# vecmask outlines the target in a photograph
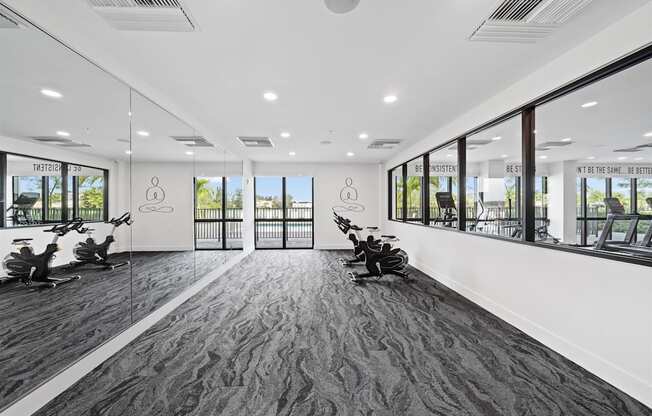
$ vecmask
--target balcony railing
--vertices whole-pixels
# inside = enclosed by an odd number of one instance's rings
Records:
[[[45,222],[60,222],[62,219],[62,208],[54,207],[50,207],[46,209],[46,220],[43,221],[41,208],[31,208],[25,210],[28,216],[34,221],[38,223]],[[78,211],[77,216],[87,221],[104,221],[104,210],[101,208],[79,208]],[[68,218],[73,219],[73,209],[68,207]]]
[[[258,220],[275,219],[279,220],[283,219],[283,212],[282,208],[277,208],[257,207],[255,211],[255,218]],[[311,207],[299,207],[295,208],[286,208],[286,219],[308,219],[308,220],[312,218],[313,212]]]

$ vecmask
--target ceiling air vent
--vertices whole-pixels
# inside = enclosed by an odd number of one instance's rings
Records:
[[[70,142],[68,143],[57,143],[57,146],[63,147],[76,148],[87,148],[92,146],[88,144],[79,143],[75,142]]]
[[[36,141],[43,143],[52,143],[56,144],[63,143],[71,143],[72,141],[73,140],[63,138],[56,136],[31,136],[30,138]]]
[[[183,8],[179,0],[88,0],[94,10],[114,27],[119,30],[132,31],[155,31],[178,32],[190,32],[196,30],[196,25],[192,20],[187,10]]]
[[[594,0],[503,0],[490,16],[473,32],[469,39],[475,41],[532,43],[545,37],[575,15]]]
[[[246,147],[257,148],[269,148],[274,147],[273,143],[269,137],[252,137],[240,136],[236,138]]]
[[[203,136],[171,136],[174,140],[178,142],[183,144],[188,147],[214,147],[214,145],[206,140]]]
[[[401,140],[391,139],[377,139],[370,143],[368,146],[369,149],[392,149],[394,148],[402,142]]]

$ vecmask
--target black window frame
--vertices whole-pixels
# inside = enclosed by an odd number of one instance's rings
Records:
[[[0,207],[2,215],[2,220],[0,230],[19,229],[39,227],[60,223],[72,219],[68,214],[68,208],[71,207],[68,195],[68,166],[79,166],[104,172],[103,173],[103,194],[102,220],[85,220],[84,223],[96,223],[107,222],[109,218],[109,170],[104,168],[84,164],[68,162],[44,157],[0,150]],[[7,210],[13,201],[13,195],[9,197],[5,188],[6,181],[8,177],[8,169],[7,156],[14,156],[40,160],[47,162],[57,163],[61,165],[60,171],[62,180],[61,191],[62,198],[61,217],[56,220],[47,220],[48,216],[48,210],[47,201],[43,199],[42,208],[42,221],[36,224],[13,226],[7,226]],[[72,218],[77,217],[78,207],[78,200],[77,196],[78,190],[74,186],[72,200]],[[48,185],[48,176],[41,176],[42,180],[41,185],[41,195],[47,195],[46,188]]]
[[[647,61],[652,59],[652,44],[599,68],[582,77],[538,97],[492,119],[454,138],[444,142],[402,163],[387,169],[388,181],[388,205],[387,220],[418,226],[425,226],[431,229],[449,232],[463,232],[470,235],[518,244],[522,244],[549,249],[647,266],[652,266],[652,260],[639,256],[630,256],[613,252],[593,250],[567,245],[555,245],[535,241],[536,209],[535,195],[536,187],[535,159],[536,153],[535,146],[536,108],[547,103]],[[427,222],[429,209],[424,208],[423,223],[409,222],[402,218],[392,218],[392,172],[396,169],[403,169],[403,185],[405,185],[405,175],[408,163],[419,158],[426,162],[429,154],[457,142],[458,149],[458,179],[459,193],[458,212],[466,214],[466,192],[461,189],[466,187],[466,137],[480,132],[518,115],[521,115],[522,171],[522,196],[519,208],[523,214],[521,239],[515,239],[503,236],[483,233],[466,232],[465,220],[460,219],[457,228],[429,226]],[[635,213],[637,209],[636,180],[633,179],[631,189],[631,210]],[[584,194],[581,204],[581,212],[585,217],[586,209],[586,198]],[[429,171],[424,171],[424,183],[429,183]],[[586,235],[586,220],[582,224],[582,236]],[[583,180],[581,192],[586,193],[586,184]],[[403,202],[404,209],[406,204],[404,191]],[[581,241],[586,242],[584,236]]]
[[[253,194],[254,214],[254,245],[256,250],[303,250],[314,249],[314,238],[315,234],[314,229],[314,177],[311,177],[311,194],[312,202],[310,211],[311,215],[309,219],[307,218],[298,219],[294,218],[287,218],[286,200],[287,194],[286,180],[288,176],[274,176],[282,179],[282,192],[281,196],[282,206],[282,218],[271,219],[257,218],[257,207],[256,202],[257,194],[256,190],[257,186],[257,180],[259,176],[254,176],[254,190]],[[310,223],[312,228],[311,237],[311,247],[287,247],[287,241],[286,228],[288,222],[303,222]],[[280,222],[282,225],[282,247],[258,247],[258,230],[257,223],[259,222]],[[259,175],[262,177],[266,175]]]
[[[197,177],[193,177],[193,227],[194,247],[196,251],[235,250],[244,250],[244,237],[242,234],[242,228],[243,218],[227,218],[226,211],[227,194],[228,190],[227,187],[228,182],[227,178],[232,177],[239,177],[245,179],[241,176],[218,176],[222,182],[221,214],[221,218],[211,219],[201,219],[197,218],[197,206],[196,183]],[[222,244],[221,248],[197,247],[197,223],[220,223],[220,236]],[[240,231],[242,242],[243,242],[242,247],[227,247],[227,223],[240,223]],[[243,215],[244,213],[244,208],[241,208]]]

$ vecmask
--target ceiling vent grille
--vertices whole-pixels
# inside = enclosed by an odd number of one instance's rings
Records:
[[[241,142],[245,147],[256,148],[270,148],[274,147],[273,143],[269,137],[253,137],[241,136],[236,139]]]
[[[72,141],[73,140],[63,138],[56,136],[31,136],[30,138],[38,142],[45,143],[71,143]]]
[[[206,140],[203,136],[171,136],[174,140],[178,142],[183,144],[188,147],[214,147],[214,145]]]
[[[500,4],[488,18],[482,22],[478,28],[470,35],[470,40],[478,41],[526,43],[532,43],[544,38],[579,12],[594,0],[504,0]]]
[[[25,23],[22,19],[15,15],[7,9],[0,5],[0,29],[15,29],[27,27]]]
[[[392,149],[399,145],[402,141],[401,140],[391,139],[377,139],[370,143],[368,146],[369,149],[382,149],[380,150],[388,149]]]
[[[92,146],[88,144],[87,144],[72,142],[68,143],[60,143],[56,145],[62,147],[77,148],[87,148]]]
[[[191,18],[187,10],[181,5],[180,0],[88,0],[94,10],[114,27],[119,30],[132,31],[156,31],[179,32],[190,32],[196,30],[196,25]]]

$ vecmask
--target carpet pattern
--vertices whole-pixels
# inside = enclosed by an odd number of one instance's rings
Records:
[[[546,415],[600,416],[605,415],[652,415],[650,409],[418,271],[412,270],[413,283],[392,277],[358,286],[351,283],[337,261],[342,251],[256,251],[106,362],[39,411],[38,415],[444,415]]]
[[[133,253],[132,263],[133,275],[128,266],[109,271],[86,268],[80,268],[68,274],[80,274],[83,279],[52,289],[28,289],[19,283],[7,283],[0,286],[0,372],[2,380],[0,384],[0,410],[76,361],[82,356],[128,327],[131,323],[139,320],[168,301],[199,278],[239,252],[235,251],[198,251],[194,252],[175,252]],[[112,261],[129,260],[128,253],[112,257]]]

